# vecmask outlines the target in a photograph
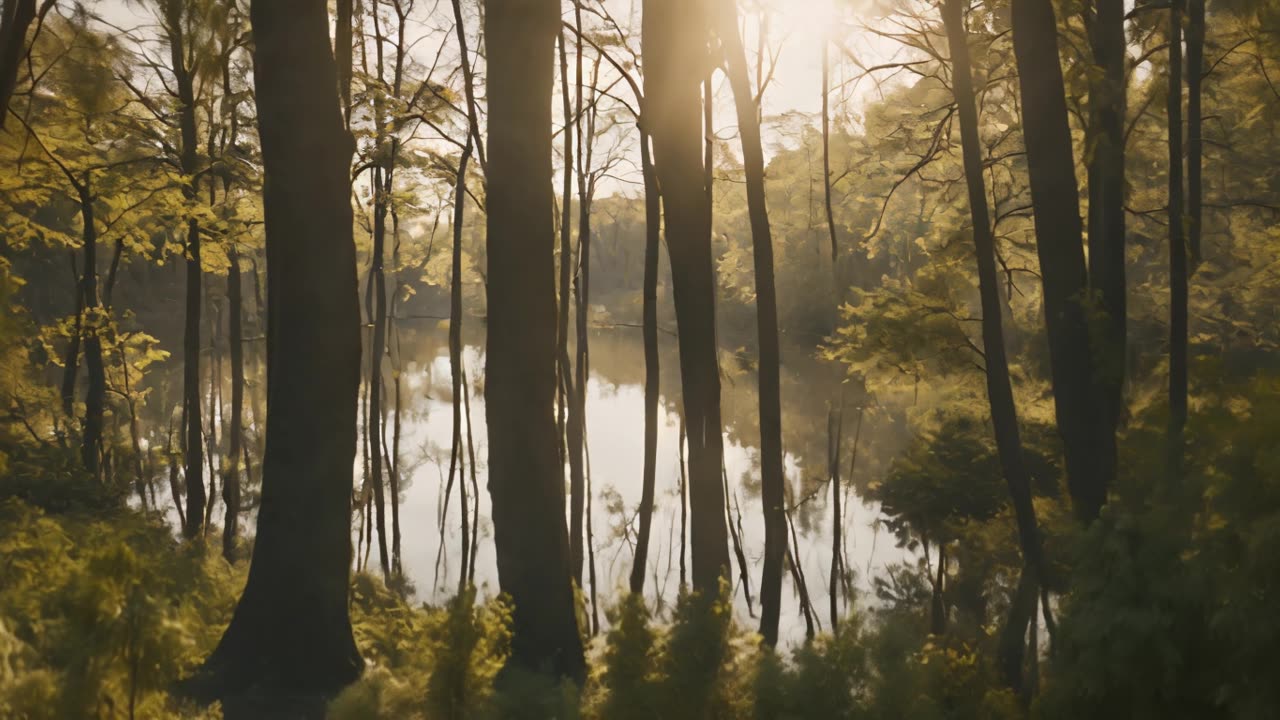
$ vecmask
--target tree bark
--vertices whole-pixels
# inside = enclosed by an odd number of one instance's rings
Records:
[[[662,188],[667,244],[671,262],[673,290],[677,320],[683,398],[688,434],[689,467],[690,539],[694,590],[713,595],[718,593],[720,579],[729,575],[730,563],[721,484],[722,442],[720,408],[720,382],[716,342],[715,299],[711,245],[710,211],[702,157],[701,82],[709,63],[707,48],[709,10],[705,1],[648,0],[644,3],[642,51],[646,67],[645,82],[646,105],[658,179]]]
[[[247,584],[226,633],[199,673],[185,684],[186,693],[203,700],[223,699],[228,715],[247,696],[269,700],[329,697],[360,675],[362,663],[352,636],[347,602],[352,551],[349,532],[360,369],[359,309],[348,172],[355,143],[343,127],[325,3],[320,0],[252,0],[255,91],[265,174],[264,201],[268,265],[268,438],[257,530]]]
[[[488,141],[488,311],[485,390],[489,440],[489,480],[500,588],[514,601],[511,666],[583,681],[586,671],[576,619],[569,563],[569,543],[561,509],[554,401],[556,382],[556,323],[550,103],[553,82],[554,44],[559,25],[559,4],[553,0],[486,0],[484,21],[488,52],[489,106]]]
[[[1049,345],[1052,383],[1058,429],[1063,441],[1069,488],[1077,515],[1086,521],[1096,518],[1104,502],[1114,467],[1114,433],[1099,432],[1105,425],[1096,382],[1095,365],[1085,303],[1088,281],[1083,248],[1078,194],[1053,5],[1050,0],[1012,0],[1013,40],[1022,98],[1021,106],[1037,246],[1044,293],[1044,311]]]
[[[719,4],[718,30],[727,60],[728,74],[734,97],[743,154],[753,249],[759,353],[758,382],[759,387],[761,487],[765,526],[765,556],[761,590],[761,633],[766,644],[772,647],[777,641],[781,594],[782,560],[787,544],[782,446],[781,439],[780,353],[772,239],[764,187],[764,162],[759,121],[749,78],[749,70],[737,23],[738,14],[734,0],[716,0]]]

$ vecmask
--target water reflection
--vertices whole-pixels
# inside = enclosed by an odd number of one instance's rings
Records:
[[[827,626],[833,532],[827,478],[827,413],[832,406],[844,404],[843,549],[856,586],[867,589],[871,576],[905,556],[887,533],[879,537],[874,524],[878,509],[859,500],[858,488],[881,473],[903,442],[891,428],[865,422],[859,437],[853,482],[849,484],[857,404],[864,401],[842,386],[836,370],[814,359],[810,350],[784,347],[782,385],[785,462],[792,516],[799,544],[793,550],[805,577],[816,620]],[[404,328],[387,366],[387,443],[389,448],[394,420],[393,367],[399,366],[401,387],[399,465],[403,569],[419,600],[435,603],[457,590],[463,540],[456,485],[445,516],[444,490],[452,433],[452,398],[445,327]],[[590,341],[591,370],[587,391],[587,435],[592,537],[601,611],[628,586],[641,489],[643,442],[643,352],[638,328],[594,330]],[[757,602],[764,541],[758,462],[758,401],[754,373],[741,352],[722,353],[725,456],[731,520],[739,530],[750,577],[752,599]],[[680,587],[681,514],[679,449],[680,405],[677,350],[673,338],[663,337],[654,518],[645,588],[646,599],[660,612],[674,602]],[[471,393],[471,410],[479,489],[480,539],[475,560],[476,582],[482,594],[496,594],[498,585],[487,489],[487,429],[485,424],[483,330],[473,321],[465,341],[463,357]],[[260,347],[251,347],[247,356],[246,429],[254,467],[246,491],[242,527],[252,528],[262,444],[255,418],[265,417]],[[155,378],[150,408],[154,443],[164,443],[165,407],[180,394],[180,370]],[[780,637],[793,642],[804,637],[805,625],[792,575],[785,574]],[[748,626],[759,605],[749,608],[734,568],[735,603]],[[357,490],[362,484],[365,470],[358,450],[354,475]],[[166,497],[167,471],[156,467],[156,483]],[[360,514],[353,513],[353,545],[359,545]],[[223,509],[218,491],[213,522],[220,525]],[[163,504],[173,526],[178,524],[171,499]],[[376,572],[378,564],[376,548],[367,567]]]
[[[640,498],[643,455],[643,354],[638,331],[619,329],[594,331],[591,342],[591,373],[587,388],[588,462],[592,491],[591,514],[600,603],[606,605],[627,587]],[[404,569],[421,598],[434,602],[452,593],[457,581],[462,541],[456,488],[445,523],[445,543],[438,580],[436,571],[444,474],[448,467],[452,427],[449,363],[444,332],[420,331],[404,338],[402,461],[413,467],[402,490],[401,518]],[[791,369],[784,380],[784,405],[790,405],[784,423],[792,440],[784,459],[799,541],[796,556],[804,571],[811,599],[821,620],[826,623],[832,535],[825,467],[827,401],[841,392],[829,369],[800,357],[804,370]],[[651,605],[660,608],[674,600],[679,589],[680,533],[679,398],[675,346],[664,347],[653,529],[645,591]],[[725,460],[733,522],[741,528],[743,549],[750,567],[753,600],[757,595],[765,542],[758,467],[755,378],[741,367],[726,371],[724,398],[726,430]],[[480,488],[481,540],[476,561],[476,580],[482,591],[496,593],[497,580],[488,497],[485,487],[487,448],[483,395],[483,351],[474,343],[463,351],[467,375],[471,381],[473,428]],[[880,567],[903,558],[890,537],[878,538],[873,522],[878,511],[847,490],[843,524],[848,564],[862,586]],[[784,581],[781,635],[789,639],[803,638],[804,626],[797,593],[789,576]],[[882,467],[885,445],[865,426],[858,447],[864,468]],[[845,477],[855,423],[845,422]],[[744,618],[750,613],[744,595],[735,583],[735,600]],[[803,442],[794,438],[807,431],[813,435]]]

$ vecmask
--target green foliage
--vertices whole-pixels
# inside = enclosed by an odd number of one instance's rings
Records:
[[[128,511],[118,511],[108,519],[77,515],[50,515],[12,497],[0,502],[0,553],[4,558],[0,581],[0,715],[17,718],[84,717],[107,711],[143,718],[167,718],[184,711],[167,692],[168,687],[212,649],[219,630],[229,618],[240,577],[220,562],[193,548],[180,549],[165,528]]]

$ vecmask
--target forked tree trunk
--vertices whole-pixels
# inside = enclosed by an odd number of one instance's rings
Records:
[[[692,69],[707,66],[708,12],[704,0],[690,3],[671,0],[646,0],[644,4],[642,50],[646,66],[645,83],[646,111],[654,152],[655,166],[663,195],[663,208],[677,322],[685,420],[688,427],[690,528],[693,588],[697,591],[716,596],[721,578],[729,575],[730,562],[721,483],[722,443],[720,407],[720,382],[716,342],[715,303],[709,203],[702,152],[701,89],[703,74]]]
[[[486,0],[484,20],[488,51],[489,104],[487,189],[488,281],[486,285],[488,308],[485,387],[489,442],[489,482],[500,588],[514,601],[511,665],[582,681],[585,673],[583,650],[576,620],[569,562],[569,544],[562,510],[554,406],[556,386],[556,322],[550,104],[553,82],[554,44],[559,25],[559,3],[554,0]]]
[[[343,127],[325,3],[321,0],[253,0],[255,93],[265,173],[264,202],[268,267],[268,437],[257,530],[247,584],[226,633],[199,673],[184,686],[187,693],[206,700],[222,699],[226,717],[321,716],[325,699],[359,676],[363,664],[353,641],[347,602],[351,556],[350,534],[352,473],[357,439],[356,424],[361,359],[355,249],[348,174],[354,143]]]

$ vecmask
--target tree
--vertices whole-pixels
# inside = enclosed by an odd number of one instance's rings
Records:
[[[1024,459],[1016,406],[1011,385],[1003,330],[994,241],[986,198],[976,100],[971,77],[967,31],[965,25],[966,0],[945,0],[942,10],[952,61],[952,87],[957,104],[961,130],[963,159],[977,263],[981,301],[983,353],[987,392],[1000,464],[1014,508],[1019,542],[1026,567],[1023,572],[1031,584],[1043,577],[1039,535],[1029,473]],[[1003,658],[1006,679],[1016,688],[1021,685],[1020,662]],[[1006,625],[1005,633],[1020,640],[1025,631],[1025,623],[1017,623],[1012,618]],[[939,587],[944,563],[943,546],[939,545]],[[1016,607],[1010,613],[1023,611]]]
[[[1012,34],[1021,92],[1021,108],[1037,248],[1043,286],[1045,323],[1048,337],[1055,411],[1064,447],[1069,486],[1077,515],[1088,521],[1096,517],[1105,500],[1115,461],[1115,438],[1100,406],[1095,357],[1089,331],[1089,317],[1084,303],[1089,281],[1084,255],[1078,192],[1053,4],[1048,0],[1012,0]]]
[[[735,0],[717,0],[717,33],[723,45],[730,84],[733,92],[743,154],[753,251],[759,356],[758,378],[759,392],[761,480],[765,522],[765,560],[762,578],[760,631],[767,645],[776,646],[780,611],[782,566],[786,548],[785,485],[781,442],[780,355],[772,238],[765,198],[764,172],[765,168],[758,113],[750,81],[746,57],[738,27],[738,14]]]
[[[1182,0],[1172,0],[1169,6],[1167,119],[1168,127],[1167,145],[1168,153],[1168,232],[1170,312],[1169,321],[1169,383],[1168,387],[1169,421],[1168,436],[1170,471],[1175,474],[1181,473],[1183,434],[1187,419],[1188,347],[1188,275],[1186,237],[1184,231],[1184,206],[1182,135]]]
[[[1093,12],[1087,16],[1094,66],[1089,72],[1088,183],[1088,276],[1093,298],[1104,317],[1105,332],[1095,335],[1099,345],[1095,358],[1104,412],[1102,432],[1113,434],[1123,405],[1127,337],[1125,184],[1126,51],[1124,24],[1124,3],[1120,0],[1095,0]]]
[[[485,0],[489,101],[487,191],[488,264],[487,289],[488,311],[485,396],[489,436],[489,482],[500,587],[514,603],[511,663],[517,667],[582,680],[585,670],[571,587],[567,531],[563,519],[554,411],[556,347],[553,199],[551,187],[551,117],[549,100],[553,84],[554,43],[559,29],[558,3],[553,0]]]
[[[253,0],[249,16],[254,28],[255,89],[265,176],[264,199],[267,245],[268,379],[267,444],[256,536],[247,583],[228,628],[200,671],[183,685],[187,693],[202,700],[222,699],[227,717],[300,710],[290,703],[302,696],[314,715],[321,701],[358,677],[363,665],[353,640],[347,602],[351,554],[349,531],[360,363],[359,316],[348,172],[354,144],[343,126],[325,2],[318,0]]]
[[[694,589],[713,596],[718,593],[720,578],[727,575],[730,567],[721,480],[722,446],[719,373],[715,321],[715,293],[711,251],[709,198],[702,152],[701,86],[710,62],[706,48],[712,9],[705,0],[685,4],[671,0],[646,0],[643,10],[642,53],[645,64],[646,121],[652,139],[655,168],[662,194],[666,237],[670,259],[677,323],[685,422],[689,430],[689,496],[691,519],[691,550]]]

